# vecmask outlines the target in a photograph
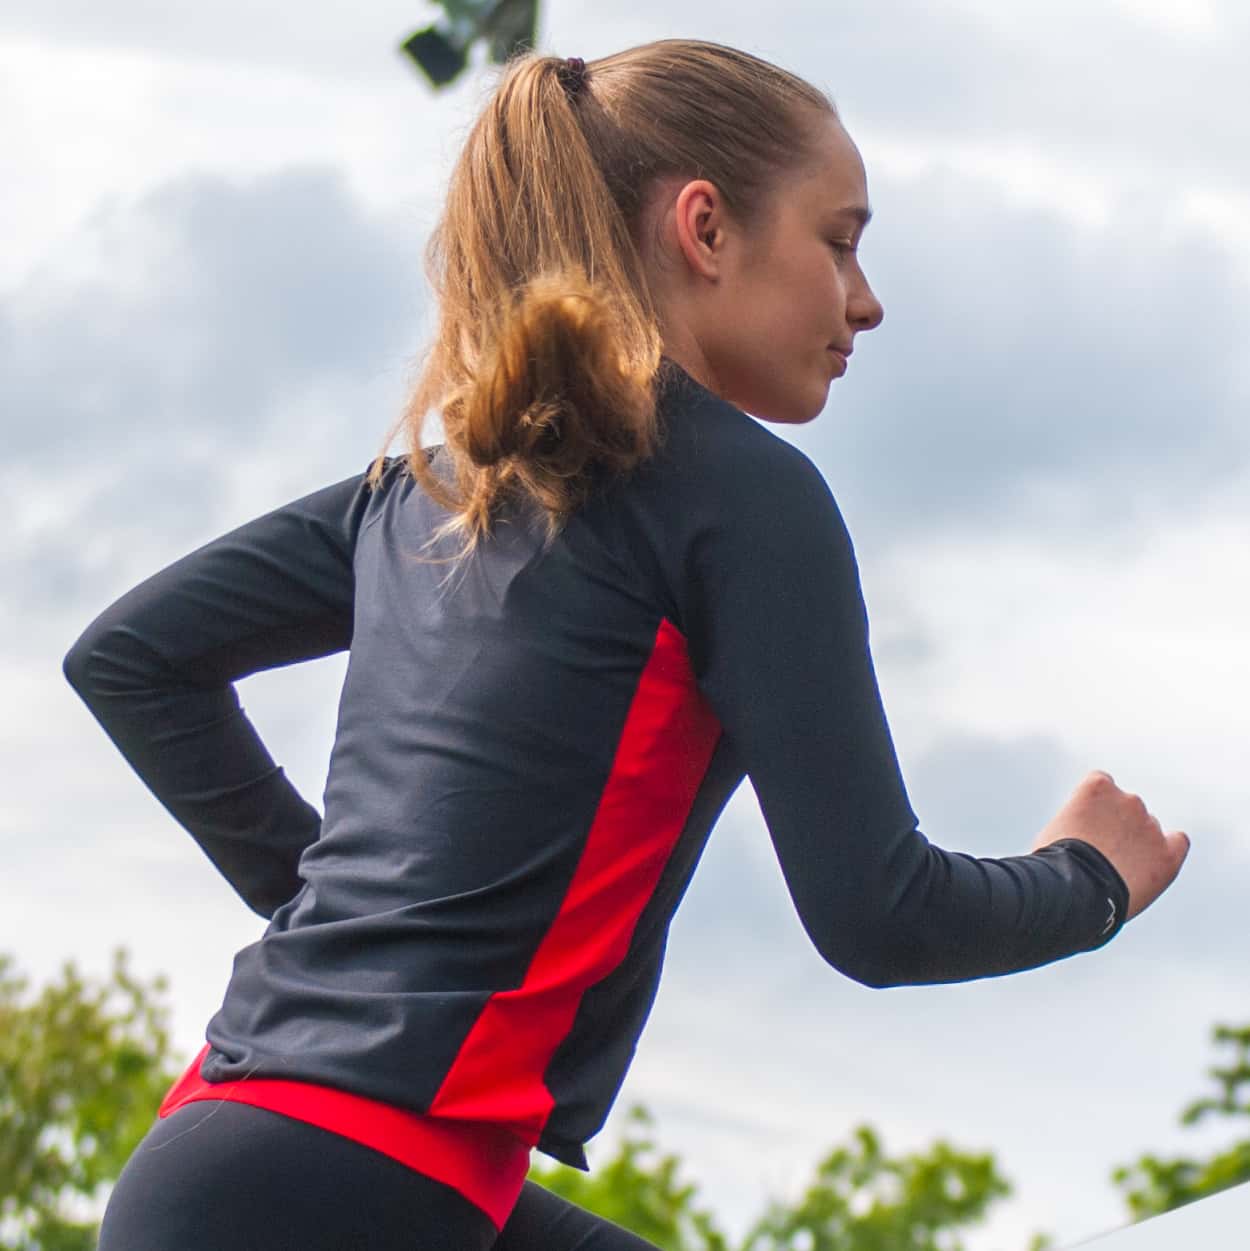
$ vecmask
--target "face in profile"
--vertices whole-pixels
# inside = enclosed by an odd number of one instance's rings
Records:
[[[838,120],[828,115],[817,120],[815,154],[805,167],[783,174],[758,222],[751,231],[741,229],[729,215],[714,185],[703,180],[685,184],[673,202],[674,239],[687,264],[681,266],[678,306],[684,319],[670,352],[716,394],[754,416],[774,422],[801,423],[814,419],[826,405],[831,384],[848,370],[856,336],[879,325],[884,313],[861,268],[858,246],[870,215],[865,170],[858,151]]]
[[[784,177],[773,199],[771,217],[757,234],[745,236],[725,285],[725,300],[739,312],[719,364],[726,398],[754,416],[777,422],[807,422],[819,414],[826,404],[831,384],[847,371],[856,336],[879,325],[884,313],[861,267],[858,247],[870,215],[864,166],[855,146],[837,119],[828,118],[822,126],[816,159],[800,174]]]

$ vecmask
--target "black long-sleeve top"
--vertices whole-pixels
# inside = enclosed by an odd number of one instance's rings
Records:
[[[553,1156],[584,1166],[582,1144],[600,1128],[627,1069],[657,987],[668,927],[716,817],[745,774],[750,776],[800,920],[825,961],[868,986],[954,981],[1018,971],[1102,945],[1120,929],[1129,902],[1122,878],[1094,847],[1072,838],[1032,854],[993,859],[941,851],[916,828],[879,697],[853,546],[825,481],[805,455],[665,361],[661,450],[633,474],[601,486],[548,547],[540,518],[518,503],[463,565],[448,564],[458,540],[431,538],[446,516],[395,458],[372,491],[361,473],[269,513],[203,546],[128,592],[90,625],[65,658],[65,673],[131,765],[269,928],[238,955],[222,1006],[208,1026],[203,1078],[280,1077],[322,1083],[433,1116],[506,1125]],[[278,769],[241,709],[233,683],[248,674],[350,648],[321,818]]]

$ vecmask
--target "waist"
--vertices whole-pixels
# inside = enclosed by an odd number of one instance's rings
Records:
[[[512,1132],[496,1125],[428,1116],[333,1087],[288,1079],[256,1078],[215,1083],[203,1079],[199,1069],[210,1048],[207,1043],[167,1093],[157,1114],[163,1118],[188,1103],[200,1100],[222,1100],[245,1103],[297,1119],[363,1144],[455,1189],[484,1212],[501,1229],[515,1203],[528,1170],[530,1147]]]

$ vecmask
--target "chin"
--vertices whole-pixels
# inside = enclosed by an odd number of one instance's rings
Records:
[[[807,424],[821,414],[827,404],[832,380],[827,375],[821,379],[812,379],[807,387],[792,386],[781,390],[765,385],[752,385],[757,379],[748,375],[739,379],[739,386],[730,388],[737,393],[722,395],[741,410],[762,421],[774,424],[795,425]],[[772,372],[770,379],[778,376],[783,367],[778,365]]]
[[[823,412],[828,400],[828,386],[815,395],[808,397],[790,396],[777,398],[756,412],[750,408],[746,410],[761,420],[775,424],[798,425],[810,423]]]

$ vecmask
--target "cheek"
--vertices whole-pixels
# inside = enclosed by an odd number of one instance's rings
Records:
[[[797,345],[814,333],[818,335],[828,330],[832,322],[832,312],[836,298],[836,287],[827,273],[813,267],[809,267],[783,289],[778,289],[776,297],[771,301],[779,327],[785,327]]]
[[[820,315],[828,325],[845,304],[845,279],[832,255],[828,250],[812,257],[809,263],[798,277],[795,286],[796,298],[794,303],[809,315]]]

